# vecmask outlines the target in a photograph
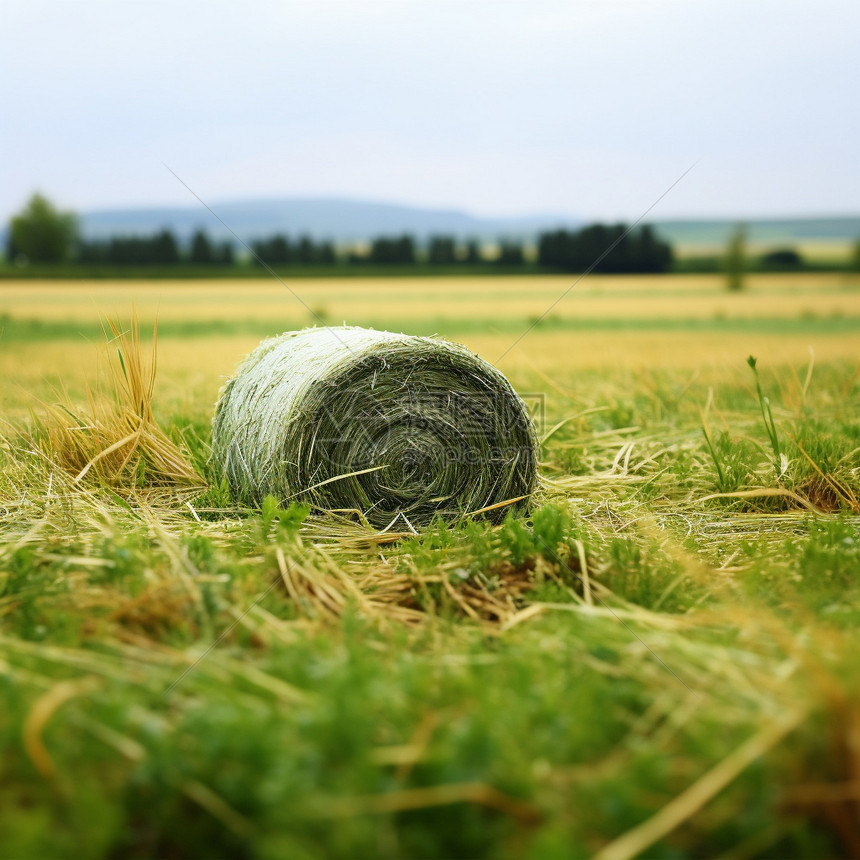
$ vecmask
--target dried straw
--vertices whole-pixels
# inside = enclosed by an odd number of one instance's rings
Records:
[[[174,490],[180,487],[201,488],[206,482],[197,473],[185,454],[162,430],[153,414],[153,401],[156,372],[157,326],[153,330],[152,352],[148,361],[143,353],[138,322],[134,314],[129,330],[120,330],[112,320],[107,321],[116,351],[116,361],[111,364],[110,391],[87,389],[89,411],[74,411],[72,404],[43,405],[44,416],[34,416],[34,434],[38,439],[36,446],[54,462],[73,477],[77,486],[87,477],[121,492],[159,487]]]
[[[537,440],[527,410],[504,375],[460,345],[437,339],[350,327],[338,327],[289,332],[264,342],[246,358],[220,395],[213,422],[212,459],[217,470],[224,475],[238,501],[256,505],[270,493],[282,502],[298,498],[319,510],[354,514],[380,529],[400,519],[408,526],[424,525],[437,513],[450,518],[483,510],[491,519],[500,520],[510,506],[522,505],[535,488]]]

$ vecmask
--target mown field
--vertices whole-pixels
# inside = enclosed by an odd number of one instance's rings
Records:
[[[559,276],[313,281],[275,281],[6,282],[0,286],[0,724],[0,855],[12,857],[601,857],[843,857],[860,855],[860,701],[856,663],[860,597],[860,283],[850,275],[826,274],[752,276],[745,293],[729,296],[716,276],[588,277],[516,343],[571,282]],[[461,340],[501,368],[537,408],[542,482],[529,515],[493,527],[476,518],[400,536],[269,504],[256,511],[238,507],[206,463],[213,402],[232,366],[263,337],[322,319]],[[208,486],[153,486],[146,461],[109,486],[90,475],[78,481],[57,448],[57,402],[88,427],[87,387],[104,391],[118,344],[105,345],[104,317],[126,324],[135,308],[145,335],[159,318],[154,416]]]

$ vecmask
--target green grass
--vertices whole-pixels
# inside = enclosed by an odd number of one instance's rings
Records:
[[[0,279],[29,279],[90,280],[125,279],[131,280],[260,278],[266,280],[272,277],[271,272],[262,266],[240,263],[235,265],[215,266],[180,263],[171,265],[145,264],[118,265],[112,264],[45,263],[31,264],[23,267],[0,260]],[[270,268],[285,279],[302,278],[328,278],[407,277],[422,276],[433,277],[450,275],[471,276],[492,276],[543,273],[549,270],[534,263],[525,263],[521,265],[502,265],[490,262],[441,266],[418,263],[412,265],[398,264],[351,264],[343,262],[332,265],[275,265]]]
[[[0,447],[0,821],[5,857],[373,857],[566,858],[591,856],[624,834],[648,857],[730,856],[808,858],[845,855],[852,846],[835,821],[857,823],[856,802],[804,802],[807,787],[855,779],[839,749],[857,728],[856,628],[860,618],[860,517],[851,500],[860,492],[860,383],[847,365],[817,366],[809,388],[759,355],[758,370],[773,424],[765,426],[753,376],[743,366],[712,393],[681,373],[586,373],[557,381],[571,396],[548,398],[547,428],[571,417],[543,445],[544,485],[531,515],[495,526],[470,520],[394,540],[267,501],[259,511],[235,506],[214,475],[206,492],[127,494],[94,485],[80,487],[37,452],[21,427],[9,428]],[[205,473],[208,406],[195,413],[159,416],[163,426]],[[651,840],[635,829],[663,808],[677,816]],[[789,462],[781,476],[774,470],[771,429]],[[782,495],[707,496],[754,489],[785,491]],[[686,792],[700,779],[705,799],[697,806]]]
[[[420,319],[373,316],[355,321],[355,325],[428,336],[443,332],[448,336],[482,333],[520,334],[526,326],[536,321],[535,330],[541,332],[659,332],[746,333],[836,335],[860,333],[860,317],[846,316],[805,316],[790,318],[732,318],[717,316],[706,318],[673,319],[647,318],[569,318],[550,315],[538,322],[534,319],[506,318],[491,322],[450,317],[426,318]],[[104,333],[100,324],[68,320],[27,319],[0,314],[0,342],[8,343],[64,339],[86,339],[100,342]],[[225,320],[159,321],[158,331],[161,338],[206,338],[215,335],[245,335],[263,337],[279,334],[283,329],[283,320],[234,319]],[[307,325],[336,324],[322,314],[318,317],[308,314]]]
[[[74,281],[85,280],[166,280],[271,278],[271,272],[262,266],[240,263],[234,265],[158,264],[137,264],[33,263],[22,267],[0,259],[0,283],[5,279],[50,279]],[[574,277],[581,273],[527,261],[520,265],[503,265],[491,262],[473,264],[433,265],[422,262],[411,264],[351,264],[344,261],[331,265],[275,265],[271,267],[282,278],[344,278],[353,279],[388,277],[487,276],[509,275],[568,274]],[[789,267],[762,262],[757,253],[750,253],[747,268],[750,273],[773,272],[849,272],[854,270],[850,255],[850,247],[846,245],[844,259],[806,254],[801,265]],[[688,252],[682,246],[666,272],[679,274],[700,273],[719,273],[723,271],[722,247],[712,253]]]

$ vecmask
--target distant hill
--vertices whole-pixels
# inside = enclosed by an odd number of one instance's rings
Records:
[[[493,239],[504,237],[523,240],[533,238],[539,231],[559,226],[578,226],[576,219],[550,215],[541,215],[506,218],[481,218],[455,209],[435,209],[334,198],[295,198],[289,199],[253,200],[213,203],[212,208],[237,235],[246,241],[280,232],[292,236],[303,234],[337,242],[363,241],[377,236],[409,233],[421,240],[435,234],[452,234],[462,238]],[[211,237],[221,240],[232,238],[230,234],[201,204],[190,207],[122,209],[85,212],[81,214],[82,233],[88,238],[96,239],[119,234],[148,234],[169,227],[180,239],[187,240],[197,228],[204,228]]]
[[[502,238],[532,242],[540,232],[557,228],[576,229],[592,222],[572,216],[540,214],[503,218],[483,218],[458,209],[440,209],[339,198],[278,198],[212,202],[212,209],[246,242],[280,232],[291,236],[308,235],[317,240],[330,240],[340,244],[365,241],[378,236],[408,233],[422,241],[435,234],[453,235],[461,239],[496,240]],[[82,212],[80,218],[83,235],[91,240],[117,235],[147,235],[168,227],[183,241],[188,241],[195,230],[203,227],[212,238],[220,241],[232,239],[230,232],[200,204],[180,207],[125,208]],[[806,242],[850,242],[860,237],[860,216],[838,216],[834,217],[746,219],[749,241],[776,245]],[[734,219],[669,219],[652,222],[662,237],[677,246],[722,246],[738,222]],[[0,225],[0,240],[5,245],[6,225]]]

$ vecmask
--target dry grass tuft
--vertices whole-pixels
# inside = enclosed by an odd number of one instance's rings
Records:
[[[315,559],[297,561],[286,557],[280,547],[276,548],[276,557],[283,591],[301,615],[315,620],[334,620],[340,618],[349,605],[358,606],[363,616],[384,624],[402,624],[411,627],[438,619],[439,615],[452,615],[477,622],[485,632],[494,633],[502,626],[514,622],[523,610],[532,604],[529,593],[540,583],[550,579],[563,587],[578,604],[584,602],[575,590],[566,584],[559,566],[536,556],[517,566],[503,560],[480,575],[467,575],[456,561],[441,562],[427,571],[407,563],[408,570],[399,571],[388,561],[345,569],[341,559],[332,557],[318,544]]]
[[[828,511],[837,511],[846,509],[856,514],[860,512],[860,502],[848,481],[840,479],[837,475],[824,471],[799,442],[795,438],[794,443],[803,457],[815,472],[804,484],[801,488],[805,495],[811,502]],[[852,451],[844,460],[852,459],[860,452]]]
[[[193,606],[193,601],[186,590],[163,584],[150,586],[138,595],[126,599],[110,613],[109,620],[118,624],[123,629],[135,634],[157,639],[165,637],[173,630],[189,626],[190,610]]]
[[[83,412],[76,412],[71,404],[45,405],[44,415],[34,417],[34,441],[39,449],[79,484],[86,478],[119,490],[136,488],[185,486],[202,487],[205,483],[184,454],[159,426],[153,414],[152,405],[157,365],[157,323],[154,327],[151,357],[147,360],[143,354],[137,317],[133,315],[129,331],[122,331],[109,319],[108,324],[112,336],[108,342],[117,345],[116,360],[110,367],[109,394],[87,386],[88,408]]]

